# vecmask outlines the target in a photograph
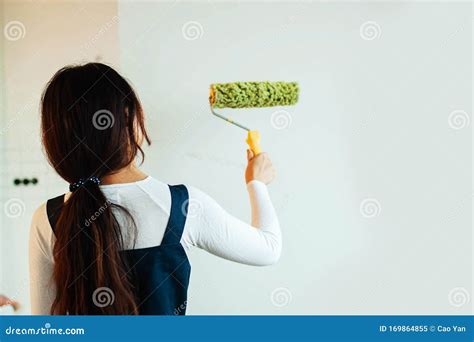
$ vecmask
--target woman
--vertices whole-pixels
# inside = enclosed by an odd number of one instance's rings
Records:
[[[132,87],[112,68],[100,63],[91,63],[80,66],[66,67],[58,71],[49,82],[43,94],[41,108],[43,145],[50,163],[61,177],[70,184],[70,192],[47,201],[34,212],[30,236],[30,278],[32,314],[75,314],[82,315],[105,314],[141,314],[168,315],[185,313],[190,272],[186,251],[195,246],[228,260],[251,265],[270,265],[278,260],[281,250],[281,235],[278,221],[266,187],[274,177],[274,170],[266,153],[254,157],[251,151],[247,151],[248,163],[245,174],[252,212],[252,225],[247,224],[230,215],[211,198],[196,188],[183,185],[169,186],[142,172],[135,163],[138,155],[145,159],[141,144],[151,142],[145,128],[142,106]]]

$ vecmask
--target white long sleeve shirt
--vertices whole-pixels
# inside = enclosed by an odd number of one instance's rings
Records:
[[[274,264],[279,258],[281,251],[281,233],[277,216],[265,184],[254,180],[247,184],[252,214],[252,223],[248,224],[229,214],[214,200],[203,192],[191,186],[186,186],[189,194],[188,213],[183,233],[181,239],[181,243],[186,251],[193,247],[198,247],[222,258],[244,264],[259,266]],[[137,234],[133,245],[134,238],[126,229],[122,228],[126,249],[145,248],[160,245],[170,215],[171,197],[168,185],[150,177],[143,180],[131,183],[104,185],[100,186],[107,199],[128,209],[133,216],[137,227]],[[34,212],[30,233],[29,253],[31,306],[33,314],[49,315],[51,306],[56,294],[52,278],[54,263],[52,252],[55,238],[47,216],[45,203]],[[118,219],[121,223],[120,211]]]

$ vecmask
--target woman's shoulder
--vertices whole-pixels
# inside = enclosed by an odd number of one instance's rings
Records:
[[[46,217],[47,219],[47,212],[46,214],[47,208],[47,201],[42,203],[33,211],[32,219],[32,223],[39,223],[45,220]]]
[[[173,182],[167,183],[157,179],[151,176],[148,177],[149,181],[149,182],[146,183],[151,187],[149,188],[158,188],[167,192],[170,192],[169,187],[178,186],[183,186],[187,190],[189,197],[203,197],[207,196],[206,193],[197,187],[188,183]]]
[[[37,207],[33,212],[30,230],[29,246],[30,254],[36,252],[40,253],[45,256],[50,260],[52,259],[51,245],[54,239],[54,235],[48,219],[47,208],[47,202],[44,202]]]

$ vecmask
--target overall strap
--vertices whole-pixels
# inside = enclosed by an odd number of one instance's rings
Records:
[[[184,185],[176,185],[172,186],[169,186],[171,194],[171,207],[169,220],[167,225],[161,245],[179,244],[181,239],[182,234],[184,229],[188,209],[189,199],[189,195],[187,189]]]
[[[56,225],[59,217],[59,215],[64,204],[64,194],[47,201],[46,206],[47,214],[50,225],[54,233]]]

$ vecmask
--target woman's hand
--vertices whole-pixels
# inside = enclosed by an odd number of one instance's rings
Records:
[[[245,174],[246,184],[253,180],[257,180],[262,182],[268,185],[275,177],[275,171],[272,165],[272,163],[267,153],[262,153],[256,156],[254,156],[253,152],[248,149],[247,154],[248,163]]]
[[[8,305],[10,305],[12,306],[14,310],[17,310],[19,308],[19,304],[16,302],[3,295],[0,294],[0,307]]]

